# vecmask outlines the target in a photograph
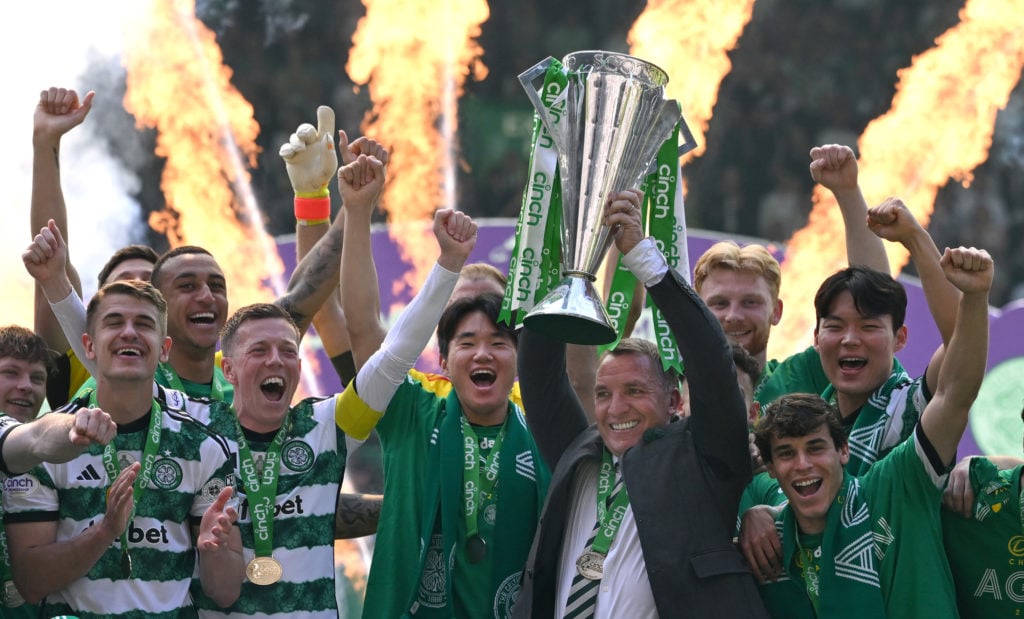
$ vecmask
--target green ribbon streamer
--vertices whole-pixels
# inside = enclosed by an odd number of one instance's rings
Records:
[[[561,192],[555,144],[540,118],[539,113],[535,112],[532,138],[529,179],[526,185],[515,233],[515,245],[510,259],[508,280],[498,321],[511,326],[519,326],[524,316],[560,279]],[[556,111],[564,108],[564,92],[568,79],[562,65],[553,60],[545,75],[542,98],[557,123],[563,116]]]
[[[685,249],[685,230],[681,205],[677,198],[681,196],[678,185],[679,179],[679,166],[678,143],[680,128],[678,122],[670,137],[664,142],[657,155],[655,171],[646,177],[641,187],[645,195],[641,216],[642,223],[666,258],[670,268],[677,269],[686,262]],[[599,348],[601,354],[616,347],[623,335],[637,282],[635,276],[624,267],[620,256],[612,281],[606,308],[617,334],[615,341]],[[647,305],[651,308],[658,348],[664,369],[683,374],[683,363],[675,338],[661,312],[648,297]]]
[[[681,204],[677,204],[677,197],[682,196],[678,186],[679,172],[678,139],[680,127],[678,123],[672,134],[657,153],[655,171],[645,181],[650,233],[659,249],[664,253],[670,268],[678,270],[681,263],[685,263],[685,231]],[[682,375],[684,367],[675,337],[662,313],[648,296],[648,305],[651,309],[656,341],[664,370],[671,369]]]

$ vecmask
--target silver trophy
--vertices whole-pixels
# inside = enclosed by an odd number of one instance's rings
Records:
[[[617,336],[594,284],[596,274],[612,242],[611,229],[603,224],[603,215],[608,196],[619,191],[639,187],[664,141],[669,138],[678,121],[685,140],[680,155],[697,146],[682,120],[678,102],[664,98],[668,75],[656,65],[631,56],[604,51],[581,51],[565,55],[562,62],[568,81],[565,91],[565,106],[557,116],[548,111],[534,82],[544,76],[554,59],[549,57],[518,76],[557,149],[562,193],[561,261],[563,280],[524,317],[524,324],[545,335],[570,343],[596,345],[613,342]]]

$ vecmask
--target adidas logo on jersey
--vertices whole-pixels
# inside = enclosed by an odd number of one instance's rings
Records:
[[[77,481],[96,481],[100,480],[100,476],[94,467],[89,463],[76,478]]]

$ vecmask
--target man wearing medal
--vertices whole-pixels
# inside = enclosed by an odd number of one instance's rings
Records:
[[[43,464],[22,477],[23,491],[5,495],[5,517],[15,582],[27,601],[42,602],[45,615],[73,614],[83,618],[107,616],[146,617],[163,613],[196,616],[188,592],[198,557],[198,575],[205,590],[221,604],[231,604],[239,594],[243,570],[240,537],[233,523],[238,514],[226,504],[232,495],[233,469],[228,443],[173,405],[183,398],[160,389],[154,398],[152,377],[158,362],[166,359],[170,344],[165,325],[166,306],[159,292],[146,282],[132,281],[110,283],[95,294],[87,310],[86,355],[98,364],[97,388],[65,406],[67,412],[99,407],[117,423],[117,436],[105,447],[91,446],[80,456],[64,464]]]
[[[751,475],[746,409],[737,381],[730,348],[719,324],[685,280],[671,268],[652,240],[644,238],[640,222],[640,191],[613,193],[605,210],[605,222],[612,230],[626,266],[644,283],[651,298],[664,313],[686,362],[690,393],[690,417],[669,423],[679,403],[678,381],[663,369],[655,345],[629,338],[604,355],[599,364],[595,391],[597,423],[590,427],[565,374],[565,346],[526,327],[521,335],[519,373],[530,427],[553,474],[549,494],[531,552],[515,611],[515,617],[764,617],[765,612],[751,574],[732,542],[739,498]]]
[[[352,399],[340,412],[339,423],[349,436],[364,438],[376,427],[384,454],[384,500],[364,606],[364,617],[509,617],[549,478],[519,407],[509,400],[515,376],[516,340],[514,332],[497,322],[501,301],[496,293],[458,299],[445,308],[476,239],[476,225],[462,213],[444,208],[435,214],[434,231],[442,252],[421,290],[394,323],[380,347],[363,366],[345,396]],[[370,208],[346,208],[346,236],[342,256],[342,301],[350,326],[379,320],[379,293],[370,248]],[[436,325],[444,377],[411,371]]]
[[[18,492],[25,487],[20,480],[7,478],[29,470],[44,461],[61,462],[75,458],[90,443],[105,445],[114,435],[117,427],[107,414],[97,409],[80,409],[73,415],[46,415],[36,419],[45,395],[50,352],[44,340],[32,331],[16,325],[0,327],[0,481],[3,485],[2,491]],[[40,615],[36,605],[26,603],[13,582],[4,528],[0,522],[0,578],[3,588],[0,592],[0,608],[4,608],[3,617],[10,619],[27,619]]]
[[[241,507],[239,520],[246,564],[242,593],[235,604],[224,608],[197,590],[197,603],[202,617],[290,617],[297,613],[309,618],[337,616],[334,555],[336,511],[347,451],[345,436],[335,421],[343,402],[340,395],[309,398],[290,406],[302,374],[299,353],[300,331],[287,312],[274,304],[254,304],[236,311],[227,321],[221,336],[225,377],[234,386],[234,403],[188,401],[188,411],[234,443],[237,455],[236,474],[240,482]],[[339,184],[347,208],[362,204],[371,210],[384,186],[384,166],[377,158],[364,155],[339,170]]]

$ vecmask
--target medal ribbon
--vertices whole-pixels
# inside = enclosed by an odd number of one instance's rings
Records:
[[[132,513],[128,522],[134,520],[136,509],[150,481],[161,439],[161,428],[162,408],[153,399],[150,415],[151,415],[141,459],[141,468],[133,487],[133,500]],[[102,455],[102,462],[111,484],[121,472],[114,440],[104,447]],[[130,558],[128,552],[127,528],[121,535],[122,564],[126,577],[130,576]],[[96,395],[94,391],[90,396],[90,407],[97,407]]]
[[[252,453],[237,417],[235,421],[239,458],[239,467],[249,504],[249,509],[252,519],[255,556],[260,557],[268,557],[272,555],[273,543],[273,520],[275,508],[276,490],[279,478],[279,462],[283,445],[291,426],[290,412],[282,426],[275,435],[267,450],[262,471],[257,471]]]
[[[498,321],[511,326],[519,326],[522,318],[561,279],[561,196],[558,166],[558,152],[554,142],[537,113],[535,113],[529,172],[515,233],[515,244],[510,259],[509,276]],[[568,78],[561,64],[553,60],[546,72],[541,97],[556,124],[563,118],[566,102]]]
[[[490,497],[494,490],[497,481],[500,462],[500,452],[506,429],[504,425],[496,438],[483,467],[484,474],[481,480],[479,439],[464,415],[460,419],[462,428],[464,447],[463,487],[464,491],[464,514],[466,519],[467,539],[479,534],[478,521],[478,513],[484,497]]]
[[[188,394],[179,376],[168,363],[159,363],[157,368],[170,388]],[[220,401],[224,401],[224,379],[219,379],[215,370],[212,378],[210,397],[211,400]]]
[[[2,520],[0,520],[0,583],[4,588],[0,593],[3,597],[3,603],[9,607],[13,607],[11,604],[17,600],[8,599],[8,587],[13,585],[13,576],[11,572],[10,565],[9,555],[5,532]],[[0,507],[0,517],[2,517],[2,507]]]
[[[611,454],[606,448],[603,453],[603,457],[597,485],[597,520],[600,526],[591,548],[595,552],[606,555],[620,527],[629,503],[628,493],[624,484],[609,506],[616,480],[615,467]]]
[[[807,594],[817,615],[819,612],[820,588],[820,578],[818,572],[816,557],[820,552],[820,546],[814,549],[810,548],[804,548],[801,544],[797,558],[797,564],[801,568]]]

